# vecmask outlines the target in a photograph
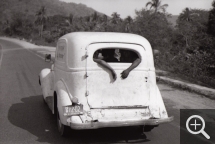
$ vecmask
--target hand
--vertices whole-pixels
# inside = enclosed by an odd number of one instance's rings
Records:
[[[117,79],[117,75],[114,70],[112,71],[111,71],[114,81]]]
[[[124,70],[121,74],[121,78],[125,79],[126,78],[127,78],[130,72],[129,70]]]

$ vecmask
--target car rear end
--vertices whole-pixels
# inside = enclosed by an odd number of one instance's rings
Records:
[[[145,48],[142,46],[137,44],[117,43],[95,43],[97,44],[92,44],[87,47],[86,52],[87,57],[86,62],[86,73],[85,77],[86,81],[86,90],[85,95],[86,101],[81,99],[82,105],[77,103],[75,106],[67,108],[67,112],[65,112],[65,116],[70,112],[71,117],[68,117],[67,121],[69,125],[72,129],[94,129],[106,127],[140,126],[156,126],[162,123],[166,123],[172,121],[174,117],[168,117],[168,115],[161,96],[156,84],[156,78],[154,69],[150,65],[150,60]],[[114,70],[116,73],[118,79],[114,80],[109,70],[104,68],[100,65],[93,61],[93,56],[96,51],[100,49],[112,49],[110,48],[128,50],[135,51],[141,59],[141,63],[133,70],[131,71],[126,79],[122,79],[121,76],[122,71],[129,67],[133,63],[108,63]]]

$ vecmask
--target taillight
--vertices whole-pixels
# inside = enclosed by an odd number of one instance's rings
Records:
[[[72,97],[71,101],[73,102],[71,103],[79,104],[79,101],[77,97]]]

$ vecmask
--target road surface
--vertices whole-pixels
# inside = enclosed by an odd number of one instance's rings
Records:
[[[43,59],[35,54],[36,50],[32,51],[24,48],[14,43],[0,39],[0,119],[0,144],[13,144],[48,143],[52,144],[87,143],[136,143],[159,144],[180,144],[180,109],[200,108],[203,109],[215,109],[214,101],[193,93],[176,89],[164,84],[158,84],[166,106],[169,115],[175,117],[175,120],[171,123],[161,125],[150,132],[146,132],[142,134],[136,132],[136,128],[108,128],[96,130],[72,131],[69,137],[64,138],[59,136],[57,129],[57,122],[49,109],[43,102],[41,89],[38,83],[38,73],[44,68],[50,67],[51,63],[45,63]],[[202,143],[206,141],[203,136],[195,136]]]

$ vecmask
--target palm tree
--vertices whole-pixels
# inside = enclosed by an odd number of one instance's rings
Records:
[[[126,25],[125,30],[126,32],[130,32],[130,25],[133,21],[134,20],[130,17],[132,16],[129,16],[125,18]]]
[[[190,12],[189,8],[186,8],[184,13],[185,15],[184,16],[186,17],[184,17],[186,21],[190,21],[191,20],[190,17]]]
[[[107,15],[104,14],[102,18],[102,21],[106,23],[108,20],[108,19]]]
[[[74,16],[71,12],[69,15],[69,21],[70,25],[72,25]]]
[[[100,17],[100,21],[99,26],[100,27],[99,30],[102,31],[106,31],[107,29],[108,19],[107,15],[104,14],[104,15]]]
[[[113,24],[117,24],[121,21],[120,14],[117,14],[117,12],[115,12],[111,15],[112,17],[111,21]]]
[[[189,22],[190,21],[191,21],[190,15],[191,17],[189,8],[185,8],[182,13],[179,17],[180,20],[184,20]]]
[[[192,17],[193,18],[196,16],[200,16],[200,14],[190,10],[189,8],[185,8],[185,11],[184,9],[181,15],[180,14],[180,19],[183,20],[188,21],[188,22],[192,21]]]
[[[39,36],[43,37],[42,36],[42,34],[44,29],[44,25],[47,19],[46,13],[46,9],[45,6],[42,6],[36,13],[36,15],[35,15],[37,18],[35,22],[35,24],[39,24],[40,26],[39,32]]]
[[[165,12],[167,7],[168,7],[168,4],[165,4],[161,5],[161,0],[152,0],[146,4],[146,8],[149,4],[150,5],[150,9],[152,9],[153,7],[154,11],[155,14],[160,11]]]
[[[65,23],[68,24],[69,28],[73,23],[73,21],[74,17],[72,13],[70,13],[68,17],[69,18],[65,20]]]
[[[198,17],[201,15],[199,13],[189,9],[190,8],[185,8],[181,14],[180,13],[179,20],[180,20],[189,22],[193,20],[195,18],[193,17]]]
[[[97,12],[94,12],[92,15],[92,21],[98,22],[97,21],[99,18],[99,14],[98,16]]]
[[[133,22],[133,18],[132,20],[131,16],[129,16],[125,18],[125,21],[130,24]]]

